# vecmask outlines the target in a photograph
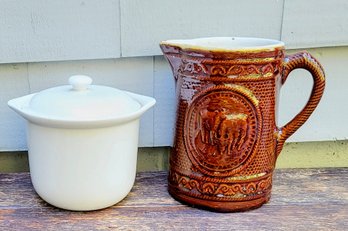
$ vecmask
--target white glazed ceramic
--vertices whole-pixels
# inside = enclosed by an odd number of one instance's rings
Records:
[[[148,97],[103,86],[91,85],[91,78],[84,76],[75,76],[70,79],[70,85],[54,88],[8,101],[8,105],[27,120],[27,133],[30,170],[32,182],[36,191],[44,200],[53,205],[65,209],[83,211],[101,209],[115,204],[123,199],[130,191],[134,183],[136,168],[138,142],[139,120],[141,115],[155,104],[155,99]]]

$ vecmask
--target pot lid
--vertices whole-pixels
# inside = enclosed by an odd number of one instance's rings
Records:
[[[45,117],[56,118],[67,120],[97,120],[125,116],[138,110],[141,108],[141,104],[124,91],[106,86],[91,85],[92,81],[90,77],[82,75],[76,75],[69,78],[69,85],[60,86],[44,90],[34,95],[29,104],[31,109]]]

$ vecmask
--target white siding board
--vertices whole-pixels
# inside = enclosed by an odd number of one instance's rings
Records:
[[[155,146],[171,146],[172,144],[174,132],[176,113],[176,100],[175,85],[175,81],[173,77],[172,72],[167,62],[163,56],[156,56],[154,60],[154,95],[157,101],[155,108],[154,139]]]
[[[323,48],[309,49],[308,51],[320,61],[325,69],[326,77],[326,88],[322,99],[318,107],[309,119],[289,140],[292,142],[316,141],[335,140],[341,140],[348,139],[348,124],[347,120],[348,110],[348,102],[347,104],[348,92],[347,90],[348,82],[346,71],[348,60],[348,47],[343,47],[339,48]],[[283,124],[291,119],[300,111],[307,100],[311,91],[312,83],[311,78],[308,72],[302,70],[298,70],[290,74],[289,78],[281,90],[281,98],[279,114],[279,124]]]
[[[71,74],[86,74],[92,76],[95,84],[101,84],[156,97],[157,103],[154,108],[145,114],[141,121],[140,137],[139,146],[165,146],[172,145],[176,113],[176,105],[175,86],[170,67],[162,55],[154,57],[128,58],[99,60],[33,63],[25,64],[0,64],[0,79],[2,88],[0,92],[0,151],[26,150],[25,121],[7,107],[7,100],[55,86],[65,84]],[[348,113],[347,99],[348,95],[346,88],[348,81],[346,74],[346,68],[348,61],[348,47],[340,47],[336,48],[318,48],[309,50],[324,66],[327,77],[327,84],[323,98],[314,114],[309,119],[289,140],[293,142],[335,140],[348,139],[348,124],[346,120]],[[298,69],[289,76],[288,80],[281,90],[281,96],[279,112],[279,121],[280,125],[291,119],[303,106],[307,99],[311,89],[311,79],[308,73]],[[294,49],[288,52],[294,53]]]
[[[69,61],[51,62],[29,63],[28,70],[29,76],[29,80],[32,92],[34,92],[58,85],[67,84],[69,76],[77,74],[83,74],[91,76],[93,79],[93,84],[105,85],[118,88],[124,90],[132,91],[141,94],[153,95],[153,57],[138,57],[136,58],[108,59],[102,60]]]
[[[267,0],[261,1],[247,0],[243,1],[235,0],[193,0],[189,1],[185,0],[149,0],[145,1],[141,0],[121,0],[121,31],[122,57],[156,55],[161,54],[158,44],[161,40],[180,38],[180,39],[197,37],[220,36],[243,36],[264,37],[276,39],[280,39],[280,35],[283,4],[283,0]]]
[[[310,0],[306,1],[294,0],[269,0],[259,1],[247,0],[243,1],[235,0],[193,0],[189,1],[183,0],[172,1],[168,0],[85,0],[55,1],[33,0],[29,1],[11,0],[0,0],[0,63],[38,62],[47,61],[101,59],[140,56],[149,56],[161,54],[158,44],[161,40],[177,38],[187,38],[217,36],[248,36],[280,39],[286,42],[288,48],[295,48],[335,46],[343,46],[348,45],[348,0]]]
[[[35,63],[29,64],[29,78],[31,89],[34,92],[58,85],[67,84],[67,81],[70,76],[76,74],[83,74],[91,76],[93,79],[93,84],[105,85],[125,90],[144,95],[153,96],[153,57],[144,57],[142,58],[127,58],[119,59],[97,60],[82,61],[60,62],[53,62]],[[141,119],[139,143],[140,147],[152,146],[154,145],[153,130],[153,120],[154,109],[151,109],[143,115]]]
[[[67,81],[70,76],[76,74],[83,74],[91,76],[93,79],[93,84],[104,85],[121,89],[144,95],[153,96],[153,61],[152,57],[147,57],[145,58],[129,58],[119,59],[97,60],[79,61],[30,63],[28,69],[30,87],[32,93],[45,89],[59,85],[67,84]],[[139,146],[145,147],[154,145],[153,136],[153,109],[151,109],[145,113],[141,119]],[[25,139],[25,137],[21,137],[21,139]]]
[[[1,0],[0,15],[0,63],[30,62],[60,60],[96,59],[101,58],[113,58],[120,57],[120,34],[119,11],[119,0],[84,0],[56,1],[34,0],[27,1],[9,0]]]
[[[284,5],[284,14],[281,39],[286,43],[288,48],[296,48],[336,46],[348,45],[348,0],[309,0],[305,1],[301,0],[285,0]]]
[[[29,88],[27,76],[27,64],[2,64],[0,67],[0,80],[1,84],[0,99],[0,151],[6,151],[11,150],[15,151],[22,150],[26,149],[25,129],[24,131],[25,123],[23,119],[14,112],[7,106],[7,102],[11,99],[25,95],[29,93]]]
[[[309,119],[288,141],[293,142],[339,140],[348,139],[348,123],[346,119],[348,112],[347,100],[348,92],[346,89],[348,85],[348,80],[345,69],[348,62],[348,47],[342,47],[338,48],[325,48],[309,49],[309,51],[321,62],[325,69],[327,78],[327,82],[324,95],[318,107]],[[162,57],[156,57],[155,62],[155,94],[158,102],[155,113],[155,144],[161,146],[171,145],[173,140],[173,132],[175,120],[176,99],[174,85],[172,78],[172,74],[168,64]],[[312,86],[312,82],[311,77],[308,72],[299,69],[291,73],[285,85],[281,89],[281,94],[279,108],[279,126],[283,125],[290,120],[302,109],[310,94]],[[287,52],[294,53],[294,49]]]

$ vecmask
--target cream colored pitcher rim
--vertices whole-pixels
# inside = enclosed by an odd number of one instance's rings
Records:
[[[265,51],[270,51],[281,48],[285,46],[283,42],[278,40],[262,38],[250,37],[202,37],[204,38],[184,39],[174,39],[162,41],[160,44],[162,45],[175,46],[180,48],[184,50],[186,49],[193,50],[224,52],[234,52],[238,51],[245,52]]]

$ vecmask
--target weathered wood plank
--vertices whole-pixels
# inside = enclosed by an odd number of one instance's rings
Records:
[[[166,172],[151,172],[138,174],[132,192],[119,204],[103,210],[90,212],[71,212],[55,208],[44,203],[34,192],[31,185],[28,173],[0,174],[0,230],[35,230],[39,229],[52,230],[107,230],[111,229],[130,230],[181,230],[190,228],[190,230],[228,230],[232,229],[245,230],[257,229],[258,230],[344,230],[348,223],[348,167],[339,169],[295,169],[277,170],[274,179],[273,195],[270,202],[258,209],[242,213],[228,213],[224,214],[211,212],[193,208],[181,204],[170,197],[166,190]]]
[[[63,211],[59,210],[51,211],[27,208],[19,210],[12,210],[0,211],[0,217],[3,221],[0,225],[1,230],[106,230],[110,229],[133,230],[254,230],[343,230],[347,224],[347,209],[339,205],[329,205],[325,206],[325,210],[319,205],[302,208],[292,205],[274,206],[266,205],[257,210],[242,213],[226,214],[222,214],[180,206],[176,207],[144,207],[133,208],[129,207],[120,209],[111,208],[100,211],[80,213]]]

